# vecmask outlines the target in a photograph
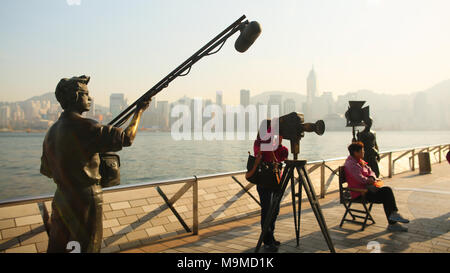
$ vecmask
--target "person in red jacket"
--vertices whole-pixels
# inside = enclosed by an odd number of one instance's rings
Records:
[[[283,141],[281,136],[275,134],[275,132],[271,132],[270,120],[266,120],[261,123],[259,134],[258,132],[257,138],[254,142],[254,154],[256,158],[256,161],[253,168],[246,174],[246,177],[251,177],[255,172],[260,162],[274,162],[280,167],[282,162],[288,158],[288,149],[280,143]],[[261,229],[262,229],[267,215],[269,211],[271,203],[275,193],[277,192],[278,188],[270,185],[257,184],[257,190],[260,198],[261,208]],[[275,208],[275,214],[268,231],[263,239],[264,247],[269,251],[273,252],[277,251],[280,244],[281,243],[274,238],[275,223],[279,212],[279,203]],[[281,177],[281,171],[278,176]]]

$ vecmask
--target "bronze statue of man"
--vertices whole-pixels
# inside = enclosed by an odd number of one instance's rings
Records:
[[[52,205],[52,212],[49,225],[49,240],[47,252],[67,252],[68,242],[75,241],[79,243],[81,252],[99,252],[101,247],[103,226],[102,221],[102,190],[100,182],[99,166],[100,162],[99,153],[118,151],[127,146],[131,145],[135,137],[142,114],[149,106],[149,101],[140,103],[128,127],[124,131],[120,128],[106,125],[102,125],[95,121],[82,116],[83,112],[89,111],[91,104],[91,98],[87,87],[90,77],[84,76],[61,79],[56,88],[55,93],[57,99],[64,111],[59,118],[48,131],[43,142],[43,153],[41,159],[41,173],[54,180],[57,186]]]
[[[364,145],[364,161],[366,161],[372,170],[373,170],[377,177],[379,177],[380,173],[378,165],[380,158],[378,147],[376,139],[376,133],[371,130],[372,123],[372,119],[370,117],[363,121],[366,125],[364,131],[358,132],[357,136],[359,141],[361,141]]]

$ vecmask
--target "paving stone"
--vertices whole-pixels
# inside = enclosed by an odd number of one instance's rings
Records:
[[[124,209],[124,211],[127,216],[132,215],[140,214],[144,212],[143,208],[141,207],[134,207],[136,208],[132,208]]]
[[[8,228],[15,227],[15,223],[14,219],[8,219],[4,220],[0,220],[0,230],[2,230]]]
[[[48,241],[43,241],[41,242],[37,242],[36,244],[37,252],[39,253],[43,253],[47,252],[48,245]]]
[[[148,237],[148,235],[146,231],[144,230],[137,230],[139,231],[135,231],[128,233],[127,232],[127,237],[129,241],[133,241],[143,239]]]
[[[122,226],[111,227],[111,231],[112,231],[114,235],[125,234],[133,231],[132,227],[129,225],[120,225]]]
[[[123,210],[118,210],[114,211],[106,212],[104,214],[106,218],[106,219],[110,219],[126,216]]]
[[[132,223],[131,225],[134,231],[135,230],[145,230],[147,228],[153,227],[153,226],[150,221],[144,222],[140,221],[136,223]]]
[[[6,229],[2,230],[2,237],[3,239],[7,239],[13,237],[17,237],[24,234],[25,233],[29,232],[31,230],[29,226],[21,226],[23,227],[18,227]]]
[[[103,238],[109,237],[109,236],[113,235],[112,230],[109,228],[103,228]]]
[[[169,217],[157,217],[159,218],[155,218],[151,220],[152,225],[155,226],[164,225],[170,223],[169,219],[167,218]]]
[[[163,228],[165,227],[159,226],[155,226],[157,227],[153,227],[145,229],[145,230],[148,234],[149,236],[153,236],[161,234],[166,232],[167,231]]]
[[[118,210],[122,209],[131,208],[131,207],[128,201],[124,201],[124,202],[111,203],[110,205],[113,210]]]
[[[116,245],[118,246],[119,244],[128,242],[128,240],[126,236],[124,235],[114,235],[107,238],[103,238],[105,239],[103,240],[107,248],[108,247]]]
[[[136,222],[138,221],[138,217],[136,215],[133,215],[129,216],[121,217],[117,219],[121,225],[132,224],[130,223]]]
[[[117,219],[111,219],[107,220],[104,220],[103,223],[103,227],[104,229],[118,226],[120,225]]]
[[[112,210],[111,206],[108,204],[103,204],[102,208],[103,212],[107,212]]]
[[[130,201],[130,205],[133,207],[139,207],[144,206],[148,204],[146,199],[139,199],[137,200],[132,200]]]
[[[37,253],[37,250],[35,244],[31,244],[33,245],[19,246],[21,247],[11,248],[6,250],[5,253]]]
[[[120,249],[119,245],[110,245],[112,246],[108,246],[101,249],[101,253],[112,253],[119,252],[120,250]]]
[[[38,215],[25,216],[21,217],[15,218],[16,226],[22,226],[34,224],[41,223],[43,223],[43,220],[41,215],[40,214]]]
[[[46,232],[41,232],[41,233],[29,235],[24,235],[19,237],[20,243],[22,245],[27,245],[45,241],[48,241],[48,236]]]
[[[142,208],[144,212],[150,212],[155,210],[159,208],[161,206],[157,204],[149,204],[151,205],[147,205],[140,207]]]
[[[138,241],[133,241],[120,244],[119,245],[120,249],[122,250],[126,250],[131,248],[135,248],[139,246],[141,246],[141,242],[137,240]]]
[[[20,242],[19,242],[18,238],[10,238],[8,239],[0,240],[0,250],[5,250],[11,248],[20,246]]]
[[[25,216],[40,214],[39,208],[38,208],[37,204],[32,204],[18,205],[12,206],[0,207],[0,220],[12,218],[16,218],[20,217]]]

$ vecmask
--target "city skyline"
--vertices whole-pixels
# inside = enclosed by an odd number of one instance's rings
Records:
[[[445,30],[450,28],[450,21],[446,13],[450,8],[449,1],[386,1],[380,0],[352,1],[284,1],[274,6],[270,1],[247,2],[229,1],[225,3],[199,1],[187,3],[183,1],[135,1],[131,4],[119,1],[82,1],[80,5],[69,6],[64,0],[44,1],[7,1],[0,12],[1,34],[5,42],[0,45],[0,101],[17,101],[53,90],[60,78],[86,74],[92,77],[89,86],[93,96],[100,105],[107,105],[110,93],[126,93],[129,100],[133,101],[203,44],[242,14],[261,23],[263,31],[257,42],[244,54],[236,53],[232,47],[235,37],[231,38],[220,52],[195,65],[189,76],[175,81],[157,97],[162,100],[174,101],[183,95],[213,99],[217,90],[223,90],[223,104],[237,104],[240,89],[249,89],[254,94],[272,90],[286,90],[305,94],[304,77],[313,65],[321,80],[318,91],[340,95],[360,89],[369,89],[388,94],[408,94],[423,90],[442,80],[449,79],[450,39]],[[199,11],[208,5],[208,12]],[[177,4],[177,12],[172,8]]]
[[[418,92],[411,95],[397,95],[395,100],[392,95],[378,94],[369,90],[361,90],[340,95],[335,100],[332,91],[318,92],[317,87],[320,81],[312,67],[305,80],[308,94],[304,95],[293,92],[267,92],[251,96],[251,90],[241,88],[239,102],[245,112],[247,106],[256,107],[258,120],[287,114],[294,111],[302,112],[308,120],[324,119],[329,130],[344,130],[345,119],[343,115],[347,108],[349,100],[364,100],[371,104],[375,110],[371,114],[376,121],[375,128],[387,128],[396,130],[419,129],[450,129],[450,111],[445,103],[450,97],[450,80],[441,82],[422,92]],[[52,92],[20,102],[10,103],[0,102],[0,130],[22,130],[27,129],[45,130],[58,118],[62,111]],[[173,102],[166,100],[153,99],[151,108],[145,112],[142,122],[142,128],[167,131],[178,117],[176,113],[174,117],[172,111],[178,105],[186,105],[191,110],[191,119],[196,106],[201,105],[198,109],[203,124],[209,119],[202,114],[208,105],[213,104],[220,107],[222,114],[234,111],[236,104],[228,105],[223,103],[223,91],[217,90],[215,100],[192,97],[184,96]],[[93,103],[90,111],[85,114],[88,117],[104,123],[108,122],[128,106],[128,99],[124,93],[111,93],[109,106],[103,106]],[[420,122],[412,123],[408,122],[411,118]],[[261,109],[260,105],[266,105],[266,110]],[[398,117],[392,120],[393,115]]]

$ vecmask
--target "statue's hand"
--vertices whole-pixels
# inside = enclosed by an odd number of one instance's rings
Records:
[[[138,103],[137,107],[140,111],[144,111],[149,107],[151,100],[151,98],[147,100],[144,100]]]

